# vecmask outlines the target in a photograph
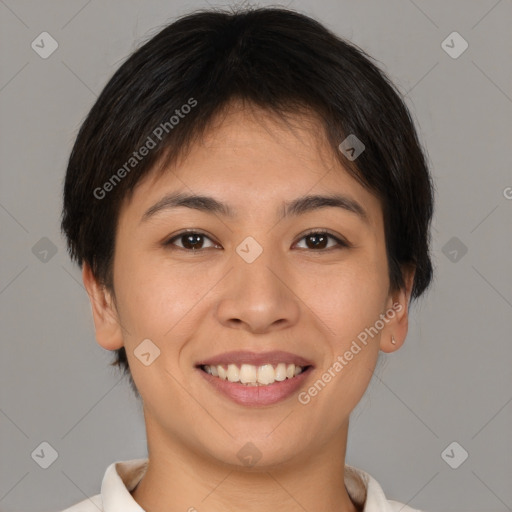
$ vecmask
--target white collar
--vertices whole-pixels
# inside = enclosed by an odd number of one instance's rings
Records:
[[[130,494],[142,478],[147,470],[148,458],[119,461],[110,464],[106,470],[101,487],[101,493],[62,512],[90,512],[96,512],[100,509],[104,512],[146,512],[137,503]],[[349,465],[345,465],[345,485],[351,500],[360,507],[364,504],[363,512],[421,512],[395,501],[387,500],[379,483],[366,472]]]

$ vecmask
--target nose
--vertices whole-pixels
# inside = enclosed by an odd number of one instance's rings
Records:
[[[300,300],[293,290],[293,279],[284,262],[279,259],[276,255],[265,249],[256,260],[249,263],[236,253],[232,259],[234,267],[226,277],[216,310],[217,318],[225,327],[243,329],[255,334],[261,334],[289,327],[296,323],[299,317],[300,307]]]

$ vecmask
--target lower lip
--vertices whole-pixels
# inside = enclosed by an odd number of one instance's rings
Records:
[[[263,386],[249,386],[239,383],[235,383],[213,376],[198,368],[197,369],[204,378],[218,391],[238,404],[248,406],[263,406],[277,403],[289,397],[301,387],[314,367],[310,366],[298,376],[282,381],[276,381],[272,384]]]

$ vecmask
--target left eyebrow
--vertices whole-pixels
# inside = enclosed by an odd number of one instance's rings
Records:
[[[285,202],[281,219],[287,216],[292,215],[296,216],[308,212],[322,208],[331,207],[336,207],[355,214],[366,223],[369,224],[369,217],[366,211],[359,202],[349,196],[337,194],[331,195],[310,195],[301,197],[289,202]]]
[[[235,214],[231,208],[223,203],[209,196],[175,192],[165,196],[147,210],[141,218],[141,222],[145,221],[160,211],[181,207],[185,207],[202,211],[209,213],[215,213],[234,218]]]
[[[303,196],[287,202],[284,201],[279,219],[280,220],[288,216],[298,216],[318,209],[330,207],[336,207],[355,214],[368,225],[369,221],[368,214],[361,204],[349,196],[338,194],[333,195],[313,195]],[[234,211],[230,206],[225,204],[210,196],[192,194],[176,192],[165,196],[147,210],[146,210],[141,219],[142,223],[161,211],[181,207],[185,207],[202,211],[209,213],[219,214],[226,217],[234,218],[236,215]]]

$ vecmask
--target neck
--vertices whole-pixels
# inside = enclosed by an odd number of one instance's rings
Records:
[[[276,509],[286,512],[301,510],[313,510],[317,512],[359,512],[358,507],[351,501],[344,484],[345,473],[344,469],[348,422],[337,432],[337,436],[314,453],[302,453],[282,463],[271,465],[262,464],[263,459],[253,467],[235,466],[207,456],[195,447],[187,445],[185,440],[173,438],[160,432],[158,428],[147,423],[149,461],[146,473],[132,493],[133,498],[146,512],[167,512],[171,510],[184,510],[192,512],[206,509],[212,512],[230,511],[259,512]]]

